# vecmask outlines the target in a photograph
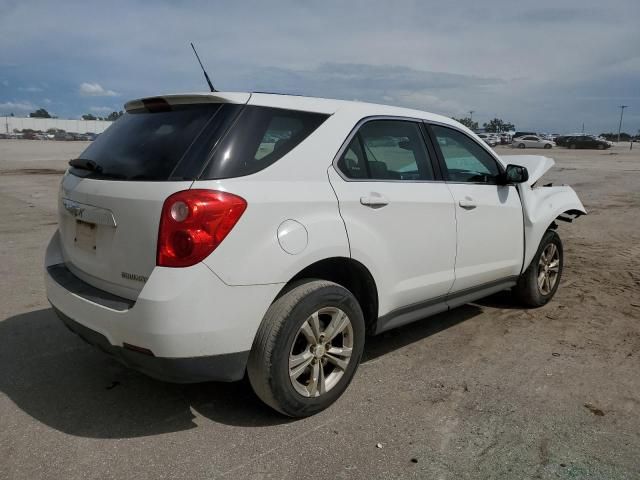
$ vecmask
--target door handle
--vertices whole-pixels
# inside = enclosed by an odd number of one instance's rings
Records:
[[[360,203],[365,206],[372,208],[380,208],[385,206],[389,204],[389,201],[385,197],[378,193],[373,192],[367,196],[362,196],[360,199]]]
[[[474,209],[478,206],[477,205],[474,199],[468,196],[463,199],[459,201],[459,206],[463,208],[464,209],[470,210]]]

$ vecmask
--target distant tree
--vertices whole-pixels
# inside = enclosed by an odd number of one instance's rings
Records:
[[[600,136],[610,141],[617,141],[618,135],[617,133],[601,133]],[[631,135],[627,133],[623,132],[621,132],[620,136],[620,140],[623,141],[628,141],[631,139]]]
[[[36,111],[29,114],[29,117],[34,118],[52,118],[48,111],[42,108],[40,108],[36,110]]]
[[[478,122],[474,121],[469,117],[459,118],[459,119],[452,117],[453,119],[454,120],[464,125],[468,128],[474,131],[478,129]]]
[[[97,117],[91,114],[84,114],[86,115],[82,115],[82,119],[85,120],[97,120]]]
[[[487,123],[483,124],[484,129],[488,132],[504,132],[514,130],[515,126],[513,124],[505,122],[499,118],[495,118]]]
[[[117,112],[115,111],[111,113],[104,119],[110,121],[114,121],[121,117],[123,115],[123,111],[119,111]]]

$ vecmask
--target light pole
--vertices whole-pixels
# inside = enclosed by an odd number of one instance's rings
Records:
[[[469,112],[470,116],[470,120],[472,121],[472,119],[473,113],[476,111],[470,110]]]
[[[618,144],[620,141],[620,136],[623,118],[624,109],[629,107],[625,105],[620,105],[619,108],[621,108],[621,113],[620,117],[618,133],[617,140]]]

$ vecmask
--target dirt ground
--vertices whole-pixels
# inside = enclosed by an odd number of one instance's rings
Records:
[[[56,228],[56,193],[65,162],[85,146],[79,143],[0,140],[0,479],[78,478],[194,479],[407,478],[438,479],[523,478],[566,479],[640,479],[640,144],[631,152],[627,143],[606,151],[570,151],[559,148],[544,153],[555,158],[558,165],[547,174],[548,181],[573,185],[590,214],[560,228],[566,251],[564,277],[555,299],[542,309],[524,310],[513,305],[505,293],[367,340],[365,359],[348,391],[332,408],[314,417],[297,421],[284,419],[260,404],[246,384],[207,384],[182,386],[163,383],[127,370],[66,331],[49,308],[43,286],[42,264],[45,245]],[[499,154],[533,153],[498,146]]]

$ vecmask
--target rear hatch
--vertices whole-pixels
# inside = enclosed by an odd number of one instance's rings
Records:
[[[232,124],[249,98],[249,94],[230,95],[172,96],[135,101],[127,104],[127,112],[94,141],[79,157],[70,162],[71,167],[64,177],[60,193],[59,218],[63,254],[67,267],[77,276],[93,286],[135,300],[155,266],[159,222],[164,200],[173,193],[190,188],[206,166],[210,153]]]

